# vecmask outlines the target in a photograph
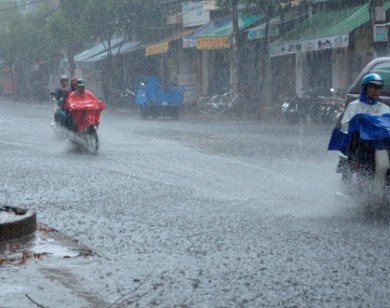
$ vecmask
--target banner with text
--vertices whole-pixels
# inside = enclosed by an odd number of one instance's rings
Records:
[[[300,52],[307,52],[316,51],[333,48],[341,48],[348,47],[349,43],[349,35],[348,34],[342,35],[332,37],[320,38],[313,39],[300,41],[290,42],[272,46],[270,46],[270,57],[292,54]]]

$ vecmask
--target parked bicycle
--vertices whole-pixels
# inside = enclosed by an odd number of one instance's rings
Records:
[[[243,112],[249,111],[248,108],[251,104],[241,93],[237,93],[235,96],[232,91],[234,90],[230,89],[226,92],[217,100],[215,105],[213,111],[217,113],[222,113],[228,110],[235,114],[240,114]]]
[[[223,96],[220,94],[214,94],[211,96],[204,96],[200,97],[197,104],[199,112],[206,114],[207,114],[215,110],[218,103],[216,102]]]
[[[208,113],[212,112],[217,113],[222,113],[228,110],[235,114],[239,115],[243,112],[253,112],[255,107],[253,102],[245,97],[240,93],[233,95],[233,91],[234,90],[230,89],[223,94],[217,94],[210,97],[201,97],[198,102],[198,108],[200,112],[204,113]]]

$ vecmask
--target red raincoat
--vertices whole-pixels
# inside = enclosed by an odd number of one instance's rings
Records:
[[[75,122],[78,130],[82,130],[86,128],[91,125],[98,126],[100,123],[100,115],[102,111],[106,106],[103,101],[98,100],[92,92],[85,90],[86,91],[82,94],[75,92],[70,93],[64,105],[64,109],[69,111]]]

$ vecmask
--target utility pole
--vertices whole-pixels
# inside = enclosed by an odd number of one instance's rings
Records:
[[[235,97],[239,92],[239,85],[238,74],[239,64],[238,43],[238,17],[237,0],[232,0],[232,18],[233,30],[231,42],[232,50],[232,61],[233,65],[232,70],[232,77],[233,97]]]
[[[384,8],[384,0],[370,0],[369,6],[370,10],[371,24],[372,46],[375,52],[375,56],[381,56],[385,55],[386,51],[386,46],[388,39],[388,30],[386,22],[386,12]]]

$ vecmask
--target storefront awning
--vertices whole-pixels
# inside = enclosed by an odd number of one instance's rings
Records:
[[[156,43],[152,44],[146,46],[145,49],[146,56],[156,55],[159,54],[168,52],[169,47],[169,43],[175,41],[184,37],[195,31],[195,30],[191,29],[193,30],[186,30],[175,34],[163,40]]]
[[[120,44],[115,47],[111,49],[111,52],[112,56],[122,55],[128,53],[138,50],[142,48],[143,48],[143,44],[140,42],[127,42],[121,45]],[[82,62],[97,62],[106,59],[108,56],[108,51],[105,50],[105,51],[99,54],[81,61]]]
[[[248,39],[249,40],[260,39],[265,37],[265,33],[266,23],[264,23],[259,25],[248,30],[247,40]],[[270,20],[270,26],[268,36],[277,36],[279,32],[278,25],[281,21],[279,16],[278,16]]]
[[[83,62],[89,58],[93,57],[106,51],[107,45],[108,47],[108,42],[106,41],[103,43],[99,43],[92,47],[74,56],[75,63],[76,62]],[[120,44],[124,39],[123,37],[116,37],[112,39],[110,43],[112,48]]]
[[[299,24],[295,29],[287,33],[280,39],[270,45],[270,56],[276,56],[296,53],[297,52],[306,52],[326,49],[331,48],[337,48],[348,47],[349,43],[349,33],[370,21],[370,17],[368,4],[336,11],[329,11],[314,13],[310,21],[307,19]],[[390,2],[385,2],[384,6],[386,10],[390,8]]]
[[[217,28],[219,28],[225,25],[231,21],[231,17],[229,16],[224,16],[226,17],[211,20],[206,24],[202,26],[193,32],[183,38],[183,48],[196,48],[197,46],[197,38]]]
[[[197,41],[197,49],[217,49],[230,48],[230,37],[233,32],[233,25],[232,16],[229,16],[228,22],[223,25],[210,30],[205,32],[198,36]],[[257,15],[247,15],[241,14],[238,19],[238,25],[239,31],[246,28],[261,20],[263,16]]]

